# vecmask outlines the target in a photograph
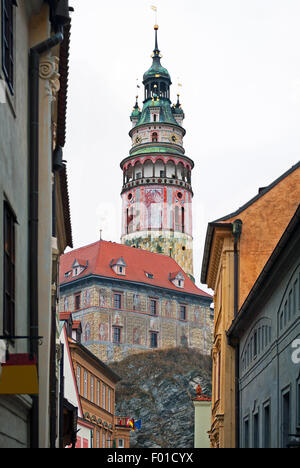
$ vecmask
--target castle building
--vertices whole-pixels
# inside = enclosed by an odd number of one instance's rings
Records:
[[[94,243],[67,253],[61,257],[60,270],[60,293],[59,312],[72,312],[73,320],[80,321],[83,330],[81,343],[101,361],[108,362],[122,360],[128,355],[154,349],[165,349],[180,346],[196,348],[206,354],[210,354],[212,343],[213,315],[210,306],[212,299],[210,295],[200,290],[172,257],[116,243],[101,240]]]
[[[153,62],[150,68],[143,76],[144,94],[143,109],[139,109],[137,100],[130,118],[132,123],[132,128],[129,133],[132,140],[132,147],[128,156],[121,163],[121,168],[123,172],[122,203],[122,228],[121,243],[167,255],[171,255],[186,273],[193,277],[192,201],[193,194],[191,182],[191,173],[194,166],[193,162],[185,153],[183,146],[183,138],[186,132],[182,125],[185,116],[178,97],[177,103],[172,106],[170,99],[171,78],[168,71],[161,65],[161,58],[157,39],[158,26],[155,25],[155,47],[153,53]]]

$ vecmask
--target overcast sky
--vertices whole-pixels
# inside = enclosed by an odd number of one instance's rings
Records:
[[[197,285],[201,287],[200,274],[207,223],[235,210],[256,195],[259,187],[266,186],[299,161],[300,145],[300,4],[299,0],[142,0],[73,0],[72,26],[67,125],[67,141],[64,157],[67,161],[74,249],[98,240],[101,227],[103,239],[120,243],[121,227],[121,204],[120,193],[123,180],[119,162],[128,155],[131,143],[128,133],[131,127],[130,116],[137,91],[137,79],[141,85],[143,73],[151,66],[154,37],[155,14],[150,7],[155,4],[158,9],[159,47],[163,56],[162,65],[168,69],[172,79],[171,95],[173,103],[180,88],[182,106],[185,113],[184,126],[187,132],[184,140],[185,154],[196,162],[192,176],[193,196],[194,271]],[[142,107],[143,90],[141,86],[139,103]]]

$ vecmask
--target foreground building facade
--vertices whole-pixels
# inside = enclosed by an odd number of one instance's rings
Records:
[[[116,243],[104,241],[99,241],[91,245],[74,250],[62,256],[60,267],[60,312],[71,312],[75,320],[80,320],[83,332],[82,343],[96,356],[104,362],[120,360],[130,354],[150,350],[185,346],[199,349],[205,354],[210,354],[212,333],[213,316],[210,306],[212,299],[210,295],[200,290],[172,258],[161,254],[157,254]]]
[[[208,224],[202,268],[201,282],[214,290],[214,342],[212,350],[213,368],[212,424],[210,434],[211,443],[212,447],[229,448],[239,446],[238,415],[236,410],[239,406],[238,397],[238,381],[236,374],[239,354],[238,349],[231,346],[228,342],[227,333],[234,319],[237,315],[249,293],[288,225],[298,206],[300,197],[300,163],[298,163],[267,187],[260,189],[259,194],[234,213]]]
[[[0,323],[1,347],[7,351],[2,356],[0,383],[0,447],[49,447],[51,436],[56,437],[57,421],[50,420],[49,415],[56,406],[57,393],[50,393],[50,383],[55,381],[56,363],[56,332],[53,328],[56,309],[58,260],[67,245],[72,246],[66,167],[63,162],[62,149],[65,144],[66,105],[68,75],[68,52],[70,36],[70,21],[67,1],[17,0],[1,0],[0,5],[1,20],[0,25],[1,44],[0,55],[0,269],[0,300],[1,306]],[[19,372],[23,372],[21,379]]]
[[[78,448],[130,448],[130,429],[127,425],[128,418],[115,416],[115,406],[116,384],[120,381],[120,377],[81,344],[82,331],[80,322],[74,321],[71,313],[61,313],[59,318],[63,327],[61,333],[61,340],[64,346],[64,378],[62,383],[64,388],[64,394],[68,401],[65,409],[69,409],[69,420],[78,422],[74,425],[74,432],[66,431],[63,446],[72,446]]]
[[[253,287],[228,332],[229,343],[238,349],[238,366],[236,370],[239,381],[238,399],[239,405],[239,430],[240,448],[286,448],[295,441],[300,445],[300,283],[300,205]]]

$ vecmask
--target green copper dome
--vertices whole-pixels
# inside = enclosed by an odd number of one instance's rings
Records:
[[[161,65],[160,61],[156,60],[153,60],[153,63],[149,70],[144,73],[143,80],[145,81],[150,78],[157,78],[159,77],[166,78],[171,81],[171,78],[169,74],[168,70]]]
[[[182,110],[181,105],[179,99],[179,94],[176,96],[178,97],[176,105],[174,104],[172,107],[172,113],[178,115],[184,115],[184,111]]]
[[[158,47],[157,34],[158,26],[156,25],[154,29],[155,29],[155,47],[153,51],[153,62],[151,66],[148,71],[146,71],[143,77],[144,82],[150,79],[157,78],[163,78],[168,79],[171,83],[171,78],[167,69],[162,66],[160,62],[160,51]]]
[[[132,118],[130,119],[134,118],[138,118],[139,119],[141,114],[140,107],[139,109],[138,102],[138,95],[136,98],[136,102],[130,117]]]

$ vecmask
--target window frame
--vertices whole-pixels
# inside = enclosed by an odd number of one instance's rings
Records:
[[[249,415],[248,415],[244,417],[243,422],[243,448],[250,448],[250,419]]]
[[[154,298],[150,298],[150,312],[151,316],[157,316],[158,314],[158,300]],[[154,314],[153,312],[154,309]]]
[[[90,400],[93,404],[94,402],[94,377],[92,374],[90,377]]]
[[[116,309],[121,310],[122,308],[122,293],[118,292],[113,292],[113,308]],[[115,300],[117,296],[119,297],[119,301],[117,301]]]
[[[107,387],[105,383],[102,383],[102,407],[105,411],[106,409],[106,394],[107,396],[106,387]]]
[[[185,321],[187,321],[187,305],[185,304],[180,304],[180,320]],[[184,317],[182,314],[183,308],[184,310]]]
[[[78,293],[74,294],[74,311],[77,311],[81,309],[81,293]],[[78,307],[76,306],[78,305]],[[78,304],[77,303],[78,301]]]
[[[112,329],[113,327],[113,343],[116,344],[121,344],[121,327],[117,326],[113,326]],[[118,331],[118,340],[115,340],[115,332]]]
[[[84,369],[83,382],[83,394],[84,398],[88,399],[88,373],[86,369]]]
[[[150,348],[153,349],[157,349],[158,347],[158,333],[156,332],[151,331],[150,334]],[[155,340],[155,346],[151,345],[153,344],[152,338],[155,336],[156,337]]]
[[[267,400],[267,401],[263,403],[263,426],[262,430],[263,444],[263,448],[271,448],[272,424],[272,423],[271,400]]]
[[[16,295],[16,231],[15,226],[17,222],[15,214],[6,198],[3,205],[3,334],[9,336],[15,336],[16,305],[15,303]],[[9,285],[7,280],[8,276],[10,278]]]
[[[77,365],[76,378],[77,387],[79,395],[81,395],[80,387],[81,385],[81,366],[79,365]]]
[[[296,382],[296,429],[299,430],[300,430],[300,373],[299,376]]]
[[[252,448],[260,448],[260,414],[259,409],[258,407],[254,413],[253,412],[252,419],[252,439],[253,443],[252,444]]]
[[[1,0],[1,51],[2,55],[1,66],[3,73],[5,81],[7,85],[12,96],[14,96],[15,74],[15,27],[14,8],[16,5],[13,0]],[[9,70],[6,66],[9,65]],[[7,64],[7,59],[9,63]]]
[[[292,398],[291,385],[288,385],[288,386],[281,390],[281,407],[280,416],[281,422],[280,420],[281,434],[281,448],[286,448],[286,444],[288,441],[288,434],[290,434],[291,430],[292,416],[291,412],[291,408]],[[286,408],[285,403],[286,405],[287,395],[288,397],[288,426],[286,429],[285,424],[285,418],[286,414],[285,412]]]

